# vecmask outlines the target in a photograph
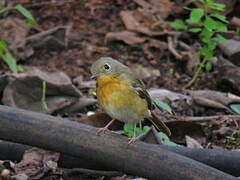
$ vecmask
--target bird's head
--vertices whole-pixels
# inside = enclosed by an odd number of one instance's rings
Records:
[[[129,71],[129,68],[123,64],[116,60],[110,57],[103,57],[99,59],[91,66],[91,74],[92,74],[91,78],[96,78],[103,75],[120,75],[127,71]]]

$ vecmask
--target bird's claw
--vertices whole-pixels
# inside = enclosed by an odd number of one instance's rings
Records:
[[[97,133],[98,135],[102,133],[106,134],[105,133],[110,129],[103,127],[105,128],[98,128]]]
[[[133,138],[129,138],[128,146],[129,145],[134,143],[139,139],[135,137]]]

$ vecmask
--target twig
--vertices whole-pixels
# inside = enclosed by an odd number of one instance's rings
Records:
[[[179,41],[179,46],[188,51],[191,51],[192,49],[190,46],[182,41]]]
[[[238,121],[240,121],[240,115],[216,115],[212,116],[203,116],[199,117],[183,116],[179,117],[173,116],[175,117],[171,116],[173,120],[164,121],[167,122],[175,122],[179,121],[192,122],[209,121],[219,119],[230,119]],[[167,118],[171,119],[170,117]]]
[[[45,112],[49,111],[48,110],[48,107],[46,101],[46,81],[43,81],[42,84],[42,93],[41,104],[44,111]]]
[[[45,2],[35,3],[28,5],[25,6],[28,8],[38,7],[45,6],[59,6],[63,5],[67,3],[73,3],[77,1],[75,0],[68,0],[64,1],[60,1],[62,2],[54,1],[49,1]]]
[[[231,151],[219,149],[202,149],[182,147],[174,146],[160,145],[158,147],[190,158],[208,165],[230,174],[234,176],[240,176],[240,170],[239,172],[240,162],[240,152],[235,151]],[[4,141],[0,141],[0,159],[5,160],[5,159],[18,162],[22,159],[24,152],[29,149],[33,147],[20,144]],[[95,163],[94,161],[85,160],[82,158],[78,158],[66,155],[61,153],[60,158],[58,162],[59,167],[64,168],[73,168],[96,169],[96,170],[103,169],[108,170],[108,168],[104,167],[99,163]]]
[[[117,171],[107,171],[95,170],[80,168],[74,168],[72,169],[66,169],[65,172],[66,175],[69,176],[84,174],[88,174],[94,176],[105,176],[109,177],[120,176],[124,175],[124,173]]]
[[[65,37],[64,41],[65,47],[68,47],[68,42],[71,30],[72,30],[73,23],[69,23],[66,27]]]
[[[125,137],[109,132],[101,136],[97,135],[96,128],[72,121],[47,115],[5,106],[0,106],[0,117],[1,121],[0,130],[0,138],[4,140],[12,141],[55,151],[91,161],[94,161],[117,171],[121,171],[127,174],[133,174],[142,177],[146,177],[152,179],[156,179],[156,177],[161,177],[161,179],[170,179],[174,180],[185,179],[201,179],[218,180],[216,179],[232,180],[237,179],[232,176],[209,166],[185,157],[162,149],[155,145],[147,144],[143,142],[136,142],[129,147],[127,137]]]
[[[206,57],[199,65],[197,69],[194,74],[193,78],[184,86],[183,85],[183,89],[185,89],[191,86],[192,86],[192,85],[199,77],[201,73],[205,63],[207,62],[207,61]]]
[[[53,33],[60,29],[67,29],[68,27],[69,26],[64,26],[60,25],[60,26],[55,27],[51,29],[41,32],[38,33],[28,37],[27,39],[26,37],[26,40],[27,42],[36,41],[42,38],[43,37]]]
[[[13,7],[7,7],[0,10],[0,15],[6,12],[14,9]]]
[[[182,55],[179,54],[176,50],[173,45],[173,41],[171,36],[168,36],[168,48],[171,53],[178,59],[182,59]]]
[[[233,17],[231,20],[231,24],[237,26],[239,29],[240,25],[240,18],[236,17]]]

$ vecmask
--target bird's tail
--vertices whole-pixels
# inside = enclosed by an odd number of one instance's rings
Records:
[[[159,131],[164,130],[165,134],[166,132],[168,136],[171,136],[171,132],[170,130],[163,121],[161,121],[151,110],[151,117],[148,118]]]

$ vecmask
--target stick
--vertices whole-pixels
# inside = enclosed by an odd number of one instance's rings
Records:
[[[68,176],[78,175],[83,174],[89,174],[93,176],[95,175],[96,176],[103,176],[112,177],[117,176],[121,176],[125,175],[121,172],[115,171],[106,171],[94,170],[79,168],[74,168],[69,170],[67,169],[65,170],[65,174]]]
[[[231,119],[236,121],[240,121],[240,115],[215,115],[213,116],[198,116],[200,117],[196,116],[195,117],[193,116],[182,116],[178,117],[174,116],[169,116],[167,119],[169,120],[164,121],[165,123],[168,122],[176,122],[180,121],[189,122],[200,122],[205,121],[218,120],[216,119],[222,120],[220,119],[226,120]]]
[[[172,37],[168,36],[168,48],[171,53],[177,58],[175,59],[182,59],[182,55],[180,55],[174,47]]]
[[[176,147],[172,146],[160,145],[159,147],[166,150],[185,156],[203,163],[235,176],[240,176],[240,170],[239,172],[240,162],[240,152],[234,151],[223,150],[213,149],[202,149],[182,147]],[[22,158],[24,151],[33,147],[25,145],[4,141],[0,141],[0,160],[8,160],[15,161],[19,162]],[[68,168],[81,168],[101,170],[109,170],[99,164],[78,158],[62,154],[61,153],[60,158],[58,163],[59,167]]]
[[[0,106],[0,139],[29,145],[64,153],[73,156],[96,162],[113,169],[117,171],[121,171],[125,173],[153,179],[169,179],[173,180],[186,179],[201,179],[216,180],[220,179],[229,180],[233,180],[237,178],[222,172],[216,169],[190,159],[162,149],[155,145],[147,144],[143,142],[136,142],[128,146],[128,142],[127,138],[110,132],[101,136],[97,135],[96,128],[64,119],[42,114],[5,106]]]

